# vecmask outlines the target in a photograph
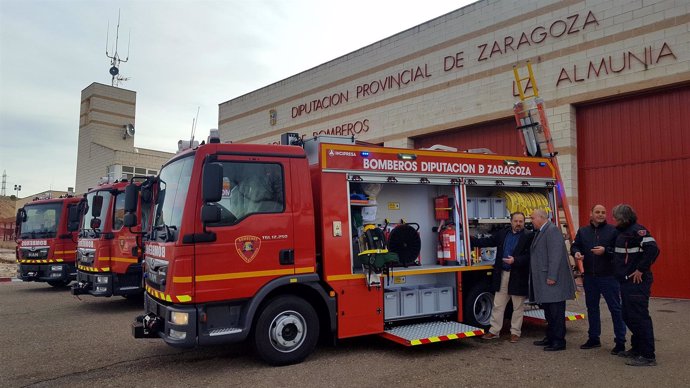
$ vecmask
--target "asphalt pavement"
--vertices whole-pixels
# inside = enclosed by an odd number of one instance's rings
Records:
[[[190,349],[175,349],[156,339],[136,340],[130,334],[130,323],[141,310],[141,301],[129,301],[120,297],[98,298],[83,296],[79,300],[66,289],[56,289],[41,283],[0,282],[0,387],[199,387],[206,386],[229,387],[463,387],[552,387],[575,386],[600,387],[690,387],[690,323],[690,300],[652,299],[651,310],[655,326],[658,367],[632,367],[624,365],[624,359],[608,354],[614,340],[610,318],[602,300],[603,348],[581,351],[578,346],[587,340],[587,321],[568,322],[568,349],[561,352],[545,352],[531,343],[543,337],[545,326],[525,323],[521,340],[515,344],[508,343],[506,333],[498,340],[484,342],[475,338],[407,348],[375,336],[340,341],[338,345],[320,344],[312,355],[301,364],[277,368],[265,365],[252,356],[250,347],[242,344]],[[568,309],[584,311],[579,302],[571,302]]]

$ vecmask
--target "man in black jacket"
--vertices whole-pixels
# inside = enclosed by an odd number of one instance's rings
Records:
[[[495,294],[489,331],[481,338],[487,340],[498,338],[503,325],[504,313],[508,302],[512,300],[513,306],[513,312],[511,322],[511,334],[510,343],[519,341],[524,312],[524,302],[528,293],[530,247],[534,233],[524,230],[525,215],[520,212],[516,212],[511,215],[511,225],[501,230],[490,237],[480,238],[470,237],[471,247],[497,247],[496,258],[494,265],[492,288]]]
[[[616,228],[606,223],[606,208],[602,205],[595,205],[591,210],[589,225],[580,228],[571,247],[571,254],[578,260],[583,260],[584,272],[583,281],[589,326],[587,342],[579,348],[584,349],[600,348],[601,344],[600,339],[601,330],[600,313],[600,299],[603,295],[612,317],[615,339],[615,347],[611,350],[611,354],[616,355],[625,350],[625,342],[626,330],[622,315],[620,292],[620,284],[614,276],[613,259],[615,241],[618,234]]]
[[[619,356],[629,358],[626,364],[633,366],[656,366],[654,335],[652,320],[649,314],[649,300],[653,279],[651,268],[659,253],[656,241],[645,227],[637,223],[637,215],[630,205],[620,204],[613,208],[613,214],[619,233],[615,243],[614,264],[615,277],[621,282],[621,293],[624,322],[631,331],[631,350],[620,352]]]

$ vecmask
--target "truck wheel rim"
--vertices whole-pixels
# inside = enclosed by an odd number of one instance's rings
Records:
[[[302,315],[295,311],[287,311],[280,314],[274,318],[269,327],[269,335],[271,343],[276,350],[286,353],[293,351],[301,346],[304,341],[306,332],[306,321]]]
[[[493,295],[489,292],[482,292],[476,299],[474,303],[474,312],[475,318],[478,323],[482,325],[488,325],[490,322],[491,313],[493,305]]]

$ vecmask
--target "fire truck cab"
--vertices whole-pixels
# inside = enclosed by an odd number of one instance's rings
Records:
[[[77,281],[70,290],[73,295],[81,295],[85,294],[108,297],[118,295],[125,297],[141,295],[143,291],[142,282],[142,263],[143,257],[141,225],[138,223],[129,227],[124,226],[125,210],[125,189],[130,183],[126,180],[106,182],[90,190],[85,194],[81,204],[83,216],[79,233],[77,252]],[[143,205],[139,206],[139,218],[146,226],[150,207],[144,199]],[[142,182],[132,182],[133,187],[140,187]],[[140,195],[133,200],[143,202]]]
[[[75,278],[76,272],[75,263],[76,241],[76,232],[79,226],[79,213],[77,207],[80,200],[72,196],[52,199],[35,200],[18,209],[16,218],[17,232],[17,238],[16,259],[18,264],[17,273],[17,278],[26,281],[33,281],[46,282],[53,287],[65,287]]]
[[[251,340],[260,358],[275,366],[299,362],[312,352],[321,334],[337,339],[376,334],[408,346],[480,335],[489,322],[493,296],[489,288],[494,259],[491,250],[472,250],[468,238],[509,224],[509,213],[537,208],[555,209],[556,182],[553,164],[545,158],[503,156],[440,150],[400,149],[358,144],[351,138],[327,136],[305,140],[303,147],[292,145],[223,144],[216,139],[179,154],[164,165],[154,184],[157,191],[151,232],[145,243],[145,313],[132,323],[135,338],[159,338],[178,348]],[[286,144],[302,143],[299,139],[286,136]],[[558,222],[558,212],[553,213],[554,222]]]

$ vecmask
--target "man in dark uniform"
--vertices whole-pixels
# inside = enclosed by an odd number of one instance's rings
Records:
[[[491,327],[481,339],[488,340],[498,338],[503,325],[505,309],[510,300],[513,304],[513,312],[511,322],[511,333],[510,342],[515,343],[519,341],[524,313],[524,302],[528,293],[530,247],[533,237],[533,233],[524,229],[525,215],[521,212],[514,212],[511,216],[511,225],[501,230],[489,237],[481,238],[470,237],[472,247],[497,247],[494,266],[492,288],[495,294],[490,323]]]
[[[615,227],[606,223],[606,208],[602,205],[595,205],[591,210],[589,225],[580,228],[571,247],[571,254],[578,260],[583,260],[584,274],[583,282],[589,327],[587,342],[579,348],[584,349],[600,348],[601,344],[600,339],[601,332],[600,309],[600,299],[603,294],[612,318],[615,337],[615,347],[611,350],[611,354],[616,355],[625,350],[626,327],[622,317],[620,289],[620,283],[614,276],[613,256],[615,241],[618,233]]]
[[[656,241],[645,227],[637,223],[637,217],[632,207],[626,204],[620,204],[613,208],[613,216],[616,222],[619,233],[615,244],[614,263],[616,276],[621,283],[621,291],[623,315],[623,320],[632,333],[631,340],[631,350],[620,352],[619,356],[628,358],[627,365],[636,366],[656,366],[654,337],[652,320],[648,311],[650,293],[653,280],[651,267],[659,253]]]

